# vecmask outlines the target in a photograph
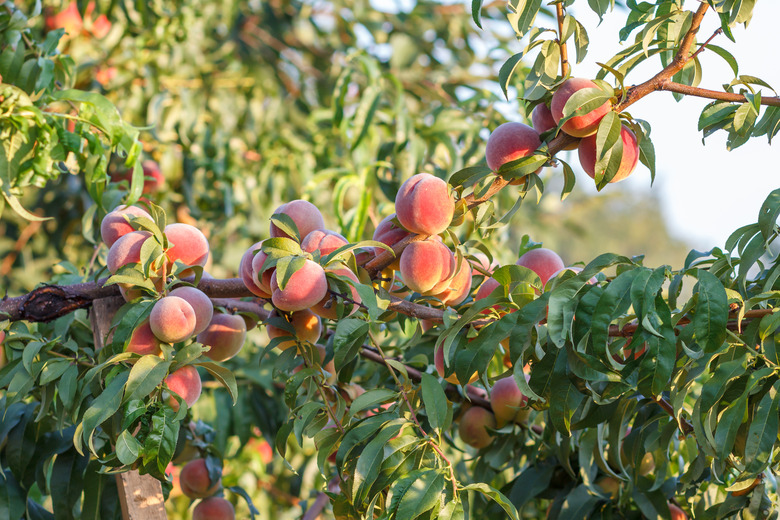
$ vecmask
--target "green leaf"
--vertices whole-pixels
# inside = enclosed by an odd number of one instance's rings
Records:
[[[698,270],[698,282],[694,288],[694,294],[698,294],[698,300],[696,304],[693,321],[696,338],[706,352],[714,352],[721,347],[726,338],[726,327],[728,319],[728,299],[725,289],[717,277],[707,271]]]
[[[769,391],[764,395],[756,408],[749,426],[745,449],[744,463],[746,472],[751,475],[756,475],[764,470],[771,461],[774,444],[777,440],[779,424],[778,405],[780,401],[780,381],[775,381]]]
[[[384,388],[379,388],[367,391],[355,398],[350,406],[349,415],[354,415],[362,411],[376,408],[381,404],[397,399],[398,393],[392,390]]]
[[[508,16],[518,36],[521,37],[531,28],[542,4],[542,0],[517,0],[511,4],[514,8],[515,12]]]
[[[368,334],[369,328],[369,324],[361,319],[342,319],[337,324],[333,341],[334,357],[334,361],[337,371],[340,370],[355,358],[358,354],[360,349]]]
[[[153,415],[150,431],[143,444],[143,466],[151,474],[159,478],[163,478],[164,473],[174,454],[180,426],[180,421],[176,419],[177,412],[166,406],[161,408]]]
[[[472,18],[475,24],[482,30],[481,19],[480,21],[481,16],[482,0],[472,0],[471,4],[471,8]]]
[[[170,361],[165,361],[158,356],[154,355],[144,355],[134,365],[129,374],[125,390],[123,402],[125,403],[131,400],[145,397],[151,394],[153,390],[159,386],[167,374],[171,363]]]
[[[141,454],[142,446],[134,436],[127,430],[124,430],[119,436],[116,441],[115,452],[119,460],[122,464],[129,465],[135,462]]]
[[[399,480],[393,488],[393,502],[400,496],[395,513],[395,520],[412,520],[429,510],[440,500],[446,484],[445,474],[438,470],[425,470],[415,477],[407,486],[403,479]]]
[[[93,453],[97,453],[92,443],[92,437],[96,428],[102,423],[116,413],[121,405],[125,386],[130,372],[123,372],[114,377],[114,378],[103,391],[92,403],[85,413],[81,424],[83,440],[90,446]]]
[[[449,408],[450,404],[438,379],[430,374],[422,373],[421,385],[423,402],[430,425],[435,429],[447,430],[449,426],[447,419],[449,415]]]
[[[515,507],[507,498],[504,494],[487,484],[483,483],[474,483],[463,487],[463,491],[474,491],[478,492],[497,503],[506,513],[511,520],[518,520],[520,519],[518,511]]]
[[[395,419],[384,426],[365,447],[358,458],[353,475],[352,492],[352,500],[356,503],[362,503],[373,497],[368,496],[369,490],[376,480],[380,473],[382,464],[386,457],[385,449],[390,439],[396,436],[405,423],[405,419]]]
[[[204,368],[224,386],[228,391],[232,400],[234,405],[236,404],[238,395],[236,380],[233,371],[219,364],[211,362],[201,362],[194,365]]]
[[[509,82],[515,71],[520,64],[524,54],[520,52],[509,58],[501,67],[499,71],[499,85],[508,101],[508,90]]]

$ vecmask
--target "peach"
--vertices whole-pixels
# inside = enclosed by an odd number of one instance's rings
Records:
[[[475,448],[480,449],[484,448],[491,444],[494,437],[486,428],[496,428],[496,420],[492,412],[480,407],[474,406],[466,411],[461,418],[459,426],[459,434],[461,439],[467,444]]]
[[[165,343],[177,343],[192,337],[196,326],[196,315],[192,305],[182,298],[177,296],[165,296],[157,301],[152,309],[149,319],[151,329],[156,337]]]
[[[529,156],[542,145],[537,131],[527,125],[517,122],[508,122],[497,127],[489,136],[485,150],[488,167],[492,170],[497,170],[506,163]]]
[[[511,422],[521,423],[525,421],[529,414],[529,410],[524,408],[527,404],[527,398],[519,388],[513,376],[497,380],[490,393],[490,397],[491,407],[495,416],[497,424],[499,428]],[[531,377],[526,375],[526,381]]]
[[[46,31],[49,31],[61,28],[65,29],[65,34],[71,38],[78,36],[83,28],[83,20],[78,8],[77,1],[72,0],[65,9],[55,14],[46,13],[45,22]]]
[[[341,235],[335,231],[318,229],[307,234],[301,243],[301,248],[308,253],[314,253],[314,251],[319,251],[321,256],[325,256],[338,249],[348,244],[347,240]]]
[[[429,235],[436,235],[444,231],[450,226],[454,213],[454,199],[450,191],[450,187],[444,180],[427,173],[419,173],[409,178],[400,188],[396,196],[395,205],[398,220],[404,228],[414,233]]]
[[[561,258],[554,251],[544,248],[537,248],[528,251],[521,256],[516,263],[516,265],[523,266],[535,272],[541,280],[542,286],[544,286],[553,274],[564,268],[565,266]]]
[[[196,335],[206,329],[212,319],[213,313],[213,305],[209,297],[202,291],[194,287],[188,286],[180,286],[170,292],[168,296],[176,296],[181,298],[191,305],[195,313],[196,321],[195,327],[193,335]]]
[[[290,217],[296,225],[299,233],[299,237],[303,238],[313,231],[325,229],[324,219],[318,208],[310,202],[299,199],[281,205],[274,211],[273,215],[283,213]],[[272,223],[270,227],[270,234],[272,238],[283,237],[290,238],[288,235]]]
[[[618,182],[628,177],[634,170],[638,162],[639,156],[639,148],[635,134],[628,128],[622,124],[620,133],[623,144],[623,152],[618,170],[614,176],[609,182],[612,183]],[[595,178],[596,174],[595,169],[597,161],[596,136],[595,134],[581,140],[579,144],[578,154],[581,165],[583,169],[591,178]]]
[[[134,329],[125,347],[125,352],[132,352],[141,355],[149,355],[147,354],[158,355],[161,353],[161,342],[154,334],[151,328],[148,318]]]
[[[432,295],[441,300],[444,305],[452,306],[461,304],[468,296],[471,290],[472,276],[472,268],[468,261],[463,259],[458,270],[450,280],[446,289],[442,292]]]
[[[194,507],[192,515],[192,520],[235,520],[235,511],[233,506],[229,501],[222,497],[216,496],[204,499]]]
[[[276,270],[272,275],[271,279],[272,299],[274,306],[283,311],[292,312],[309,308],[322,300],[327,293],[328,286],[325,272],[319,264],[307,259],[301,268],[291,275],[287,283],[283,289],[279,287]]]
[[[106,261],[107,266],[110,272],[114,274],[122,267],[128,264],[140,262],[141,249],[145,241],[153,235],[147,231],[132,231],[120,237],[109,249]]]
[[[165,179],[161,172],[159,165],[156,161],[150,160],[142,162],[143,177],[144,177],[142,193],[147,194],[156,192],[164,188],[165,184]],[[111,181],[116,182],[126,181],[129,184],[132,180],[132,170],[121,170],[114,172],[111,176]],[[109,78],[104,81],[97,80],[102,83],[107,82]],[[114,73],[116,72],[114,68]]]
[[[377,226],[374,232],[372,239],[387,245],[391,247],[411,234],[411,233],[396,223],[397,217],[395,212],[382,220]],[[392,264],[388,265],[391,269],[399,269],[400,258],[396,257]],[[377,256],[385,251],[381,248],[374,248],[374,254]]]
[[[339,318],[337,300],[343,299],[331,294],[327,293],[318,303],[311,307],[311,311],[323,318],[335,320]],[[359,309],[359,305],[362,301],[360,296],[356,289],[356,285],[360,284],[359,278],[349,269],[344,267],[343,268],[327,269],[325,273],[330,273],[347,278],[355,284],[350,286],[350,293],[349,298],[356,303],[351,305],[351,309],[347,312],[345,317],[353,314]],[[350,309],[349,302],[344,301],[344,305],[346,309]]]
[[[192,365],[187,365],[166,376],[165,383],[170,391],[182,398],[190,408],[199,398],[202,390],[202,384],[200,376],[196,368]],[[170,406],[175,410],[179,410],[179,404],[177,400],[170,396],[169,401]]]
[[[532,127],[540,134],[556,128],[557,124],[548,105],[543,103],[536,106],[531,113]],[[576,141],[562,148],[565,150],[575,150],[578,146],[578,142]]]
[[[564,123],[561,129],[566,133],[574,137],[585,137],[590,135],[596,133],[600,120],[611,110],[612,106],[611,101],[606,101],[600,106],[584,114],[573,116]],[[587,79],[581,78],[570,78],[560,85],[553,95],[551,103],[551,111],[557,125],[563,117],[563,109],[570,98],[577,92],[583,89],[593,88],[598,89],[598,86],[593,82]]]
[[[210,322],[204,331],[197,335],[196,341],[212,348],[203,354],[215,361],[221,362],[231,358],[238,354],[245,342],[247,330],[245,321],[240,315],[222,314],[214,314]]]
[[[187,463],[182,469],[180,475],[180,480],[182,491],[188,498],[203,498],[211,496],[218,491],[221,484],[221,478],[212,483],[209,477],[205,459],[196,459]]]
[[[252,245],[244,254],[241,259],[239,267],[239,275],[247,288],[251,292],[257,296],[268,299],[271,298],[270,280],[273,270],[269,269],[260,276],[260,270],[267,256],[261,249],[263,240]],[[258,265],[257,269],[254,268],[256,257],[259,257],[256,261]]]
[[[446,289],[455,273],[456,263],[454,255],[440,240],[431,239],[413,242],[406,247],[401,255],[400,264],[400,272],[405,284],[411,289],[421,294],[436,294]]]
[[[609,496],[611,500],[616,500],[619,495],[620,484],[614,477],[604,476],[594,482],[595,486],[601,489],[605,495]]]
[[[669,510],[672,520],[687,520],[688,518],[686,514],[682,509],[675,505],[670,503],[669,506]]]
[[[444,360],[444,350],[442,345],[437,345],[434,354],[434,364],[438,374],[447,381],[453,384],[457,385],[461,384],[457,376],[454,372],[448,377],[445,378],[446,370]],[[470,378],[467,384],[472,383],[478,379],[478,373],[475,371]]]
[[[102,239],[109,248],[121,237],[135,230],[125,218],[125,215],[130,216],[147,218],[151,220],[152,218],[149,213],[139,207],[120,205],[105,216],[101,222],[100,230]]]
[[[290,314],[290,323],[295,332],[294,335],[299,341],[315,344],[319,338],[322,332],[322,324],[320,318],[307,308]],[[280,337],[290,337],[291,333],[286,330],[272,325],[267,325],[267,333],[270,339],[274,339]],[[295,339],[291,339],[282,342],[277,345],[282,351],[297,345]],[[274,313],[270,317],[278,316],[278,314]]]
[[[204,234],[197,228],[188,224],[174,223],[166,226],[164,232],[168,239],[169,243],[169,247],[166,254],[171,264],[177,261],[179,261],[189,266],[203,266],[207,263],[209,255],[209,244]],[[189,269],[180,273],[181,276],[188,276]]]

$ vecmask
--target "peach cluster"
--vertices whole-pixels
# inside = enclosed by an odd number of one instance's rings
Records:
[[[596,166],[598,162],[596,136],[599,124],[605,115],[612,110],[612,103],[608,101],[585,113],[575,115],[567,119],[561,124],[564,108],[571,97],[584,89],[598,89],[595,82],[583,78],[569,78],[560,85],[553,95],[549,106],[543,103],[536,106],[532,112],[531,117],[533,128],[521,123],[515,122],[504,123],[494,130],[489,137],[486,146],[486,161],[491,170],[497,170],[506,163],[530,156],[541,146],[540,134],[556,129],[560,124],[560,130],[569,135],[581,139],[564,149],[578,149],[579,160],[584,171],[594,179],[596,175]],[[621,125],[620,137],[623,145],[623,153],[618,170],[610,182],[614,183],[627,178],[636,167],[639,157],[639,148],[636,136],[626,125]]]
[[[196,459],[189,462],[182,468],[179,478],[182,493],[192,499],[203,499],[194,507],[192,515],[193,520],[235,520],[235,513],[233,505],[223,497],[214,496],[222,486],[221,477],[214,482],[210,479],[205,459]]]

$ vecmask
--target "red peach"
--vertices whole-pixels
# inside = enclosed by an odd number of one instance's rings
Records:
[[[192,520],[235,520],[235,511],[233,506],[229,501],[222,497],[214,496],[203,500],[193,509]]]
[[[190,407],[199,399],[202,389],[202,384],[200,376],[196,368],[192,365],[187,365],[166,376],[165,383],[170,391],[178,395]],[[177,400],[170,396],[169,401],[170,406],[175,410],[179,410],[179,404]]]
[[[487,447],[492,442],[494,437],[486,428],[496,428],[496,420],[492,412],[480,407],[474,406],[466,411],[461,418],[459,426],[459,434],[463,442],[475,448],[480,449]]]
[[[458,305],[464,301],[468,296],[471,289],[472,277],[472,266],[464,259],[463,259],[458,270],[450,280],[446,289],[443,292],[432,295],[441,300],[444,305],[452,306]]]
[[[189,266],[202,266],[206,265],[209,255],[209,244],[204,234],[197,228],[188,224],[174,223],[166,226],[164,232],[168,239],[170,248],[165,252],[171,264],[177,261],[179,261]],[[183,277],[188,275],[189,270],[185,270],[180,273]]]
[[[299,311],[293,312],[290,316],[290,323],[295,331],[294,336],[300,341],[315,344],[319,338],[322,332],[322,324],[320,318],[307,308]],[[267,333],[270,339],[274,339],[280,337],[290,337],[291,333],[281,328],[276,327],[272,325],[267,325]],[[291,339],[282,342],[277,345],[282,351],[297,345],[295,339]],[[279,314],[273,313],[270,317],[275,317]]]
[[[314,251],[319,251],[321,256],[325,256],[338,249],[348,244],[347,240],[337,232],[329,230],[315,230],[306,235],[301,244],[301,248],[308,253],[314,253]]]
[[[273,270],[270,269],[262,274],[262,279],[258,276],[263,263],[268,256],[261,251],[263,240],[252,245],[242,256],[239,268],[239,275],[247,289],[257,296],[268,299],[271,299],[270,280]],[[261,257],[257,259],[258,267],[256,271],[254,267],[255,261],[255,257]]]
[[[192,306],[185,300],[177,296],[166,296],[158,300],[153,307],[149,319],[151,329],[156,337],[165,343],[175,343],[183,341],[193,336],[196,324],[196,314]]]
[[[180,286],[170,292],[168,296],[176,296],[181,298],[188,302],[192,307],[195,313],[196,323],[193,335],[197,335],[207,328],[213,316],[213,305],[209,297],[202,291],[194,287],[188,286]]]
[[[567,120],[562,127],[563,132],[575,137],[585,137],[596,132],[601,119],[612,109],[611,101],[607,101],[597,108],[585,114],[574,116]],[[599,88],[596,84],[588,79],[578,78],[570,78],[560,85],[552,97],[551,106],[551,111],[555,120],[557,125],[563,117],[563,110],[567,102],[577,91],[588,88]]]
[[[515,422],[520,423],[525,421],[529,414],[529,410],[525,409],[527,402],[527,397],[523,394],[513,376],[510,376],[496,381],[490,393],[490,400],[492,409],[496,419],[496,423],[499,428],[510,422]],[[526,380],[530,379],[530,376],[526,376]]]
[[[517,122],[508,122],[497,127],[489,136],[486,147],[486,158],[488,166],[491,170],[497,170],[506,163],[529,156],[542,145],[537,131],[525,124]]]
[[[240,315],[222,314],[214,314],[209,324],[204,331],[198,334],[196,341],[212,348],[203,354],[215,361],[224,361],[233,357],[239,353],[243,346],[245,341],[247,332],[246,323]]]
[[[540,134],[541,134],[557,127],[557,124],[550,109],[546,104],[542,103],[534,107],[531,116],[533,128]],[[562,148],[565,150],[573,150],[577,148],[578,142],[576,141]]]
[[[412,290],[424,295],[438,293],[447,288],[450,280],[455,275],[456,262],[453,253],[439,240],[431,239],[413,242],[406,247],[401,255],[400,264],[400,272],[405,284]]]
[[[165,184],[165,179],[157,162],[152,160],[147,160],[142,163],[143,177],[144,179],[142,193],[147,194],[156,192],[164,188]],[[111,176],[111,180],[115,182],[127,181],[128,185],[131,183],[133,171],[124,169],[115,171]],[[113,73],[107,72],[113,69],[115,75],[116,69],[111,68],[102,73],[106,76],[103,81],[97,80],[102,83],[113,77]]]
[[[196,459],[185,464],[180,473],[180,480],[182,491],[188,498],[204,498],[212,495],[218,491],[221,484],[221,478],[213,483],[210,480],[205,459]]]
[[[438,374],[447,381],[453,384],[457,385],[461,384],[457,376],[454,372],[448,377],[445,378],[446,371],[444,360],[444,350],[442,345],[437,345],[434,354],[434,364]],[[478,379],[478,373],[475,371],[470,378],[467,384],[472,383]]]
[[[161,352],[161,341],[153,334],[148,318],[134,329],[125,347],[125,352],[132,352],[141,355],[159,355]]]
[[[634,170],[638,162],[639,156],[639,149],[635,134],[628,128],[622,124],[620,133],[623,144],[623,153],[617,173],[609,182],[612,183],[618,182],[628,177]],[[597,160],[596,153],[596,135],[594,134],[581,140],[579,146],[578,154],[581,165],[583,169],[591,178],[595,178],[595,168]]]
[[[280,289],[277,278],[277,271],[274,272],[271,278],[272,299],[274,306],[283,311],[292,312],[309,308],[323,299],[327,293],[328,286],[325,272],[320,265],[310,260],[306,260],[302,267],[291,275],[284,289]]]
[[[318,208],[310,202],[299,199],[281,205],[274,211],[273,215],[283,213],[289,216],[296,225],[301,238],[305,237],[314,230],[320,230],[325,229],[324,219]],[[272,238],[283,237],[290,238],[288,235],[272,223],[270,227],[270,234]]]
[[[100,230],[102,239],[109,248],[121,237],[134,231],[136,231],[124,217],[124,215],[152,219],[148,212],[136,206],[130,206],[120,205],[105,216],[101,222],[101,226]]]
[[[372,239],[387,245],[391,247],[411,234],[411,233],[393,221],[398,219],[394,212],[382,220],[377,226],[374,232]],[[391,269],[399,269],[400,258],[396,257],[392,264],[388,265]],[[379,248],[374,248],[374,254],[377,256],[383,253],[385,249]]]
[[[541,280],[542,286],[544,286],[553,274],[565,267],[565,265],[560,257],[554,251],[544,248],[537,248],[528,251],[521,256],[516,263],[516,265],[523,266],[535,272]]]
[[[395,207],[398,220],[404,228],[414,233],[429,235],[436,235],[446,230],[451,223],[454,213],[454,199],[446,182],[439,178],[427,173],[420,173],[411,177],[400,187],[395,200]]]
[[[147,231],[132,231],[119,238],[109,249],[106,261],[109,270],[113,275],[122,267],[128,264],[140,262],[141,249],[145,241],[153,235]]]
[[[350,286],[350,294],[349,298],[355,302],[351,307],[345,317],[353,314],[359,309],[359,305],[362,301],[360,296],[356,289],[356,285],[360,284],[360,282],[356,275],[349,269],[345,268],[326,269],[326,273],[332,273],[338,276],[347,278],[355,284]],[[339,298],[328,293],[321,300],[312,307],[311,311],[323,318],[335,320],[339,318],[338,313],[338,306],[336,302]],[[344,302],[346,310],[350,308],[349,302]]]
[[[670,515],[672,520],[687,520],[688,518],[686,514],[682,509],[675,505],[670,503],[669,506]]]

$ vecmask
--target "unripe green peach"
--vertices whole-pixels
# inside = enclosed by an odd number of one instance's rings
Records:
[[[233,505],[223,497],[214,496],[204,499],[195,506],[192,515],[192,520],[235,520],[235,511]]]
[[[247,329],[245,321],[240,315],[222,314],[214,314],[209,324],[204,331],[199,334],[196,339],[199,343],[212,348],[203,354],[215,361],[224,361],[233,357],[239,353],[245,342]]]
[[[274,215],[282,213],[290,217],[296,225],[301,240],[314,230],[318,230],[325,229],[324,219],[321,213],[317,207],[308,201],[298,199],[281,205],[274,211]],[[284,232],[272,223],[270,227],[270,234],[272,238],[282,237],[291,238]]]
[[[178,395],[190,407],[199,399],[202,389],[202,382],[199,374],[196,368],[192,365],[187,365],[166,376],[165,383],[170,391]],[[171,407],[175,410],[179,410],[179,404],[177,400],[171,396],[168,401]]]
[[[180,482],[182,491],[188,498],[206,498],[216,493],[221,485],[221,478],[213,483],[209,478],[208,471],[205,459],[196,459],[187,463],[182,469],[180,475]]]
[[[284,289],[280,289],[277,278],[277,271],[274,272],[271,278],[272,299],[274,306],[283,311],[292,312],[309,308],[321,301],[326,295],[328,287],[326,276],[322,266],[310,260],[306,260],[302,267],[294,273],[290,277]]]
[[[475,448],[480,449],[484,448],[491,444],[494,438],[487,428],[496,429],[496,421],[493,413],[483,408],[477,406],[473,406],[466,411],[461,417],[459,425],[459,434],[461,439],[467,444]]]
[[[135,230],[125,218],[125,215],[135,217],[142,217],[152,219],[148,212],[136,206],[130,206],[120,205],[105,216],[101,222],[101,236],[103,240],[109,248],[121,237]]]
[[[193,335],[197,335],[207,328],[213,316],[213,305],[209,297],[202,291],[194,287],[188,286],[180,286],[170,292],[168,296],[176,296],[181,298],[188,302],[192,307],[195,313],[196,323]]]
[[[295,336],[300,341],[315,344],[319,338],[322,332],[322,324],[320,318],[307,308],[303,310],[294,312],[290,316],[290,323],[295,331]],[[270,339],[274,339],[280,337],[290,336],[289,332],[281,328],[276,327],[272,325],[267,325],[267,333]],[[277,345],[282,351],[297,345],[295,339],[291,339],[282,342]],[[275,312],[271,317],[279,316]]]
[[[196,324],[196,315],[192,306],[184,299],[177,296],[166,296],[157,301],[152,309],[149,320],[151,329],[156,337],[165,343],[175,343],[183,341],[193,336]]]
[[[402,185],[397,194],[395,201],[396,212],[398,220],[404,228],[414,233],[429,235],[436,235],[446,230],[449,226],[454,214],[454,199],[446,182],[430,174],[421,173],[411,177]]]

